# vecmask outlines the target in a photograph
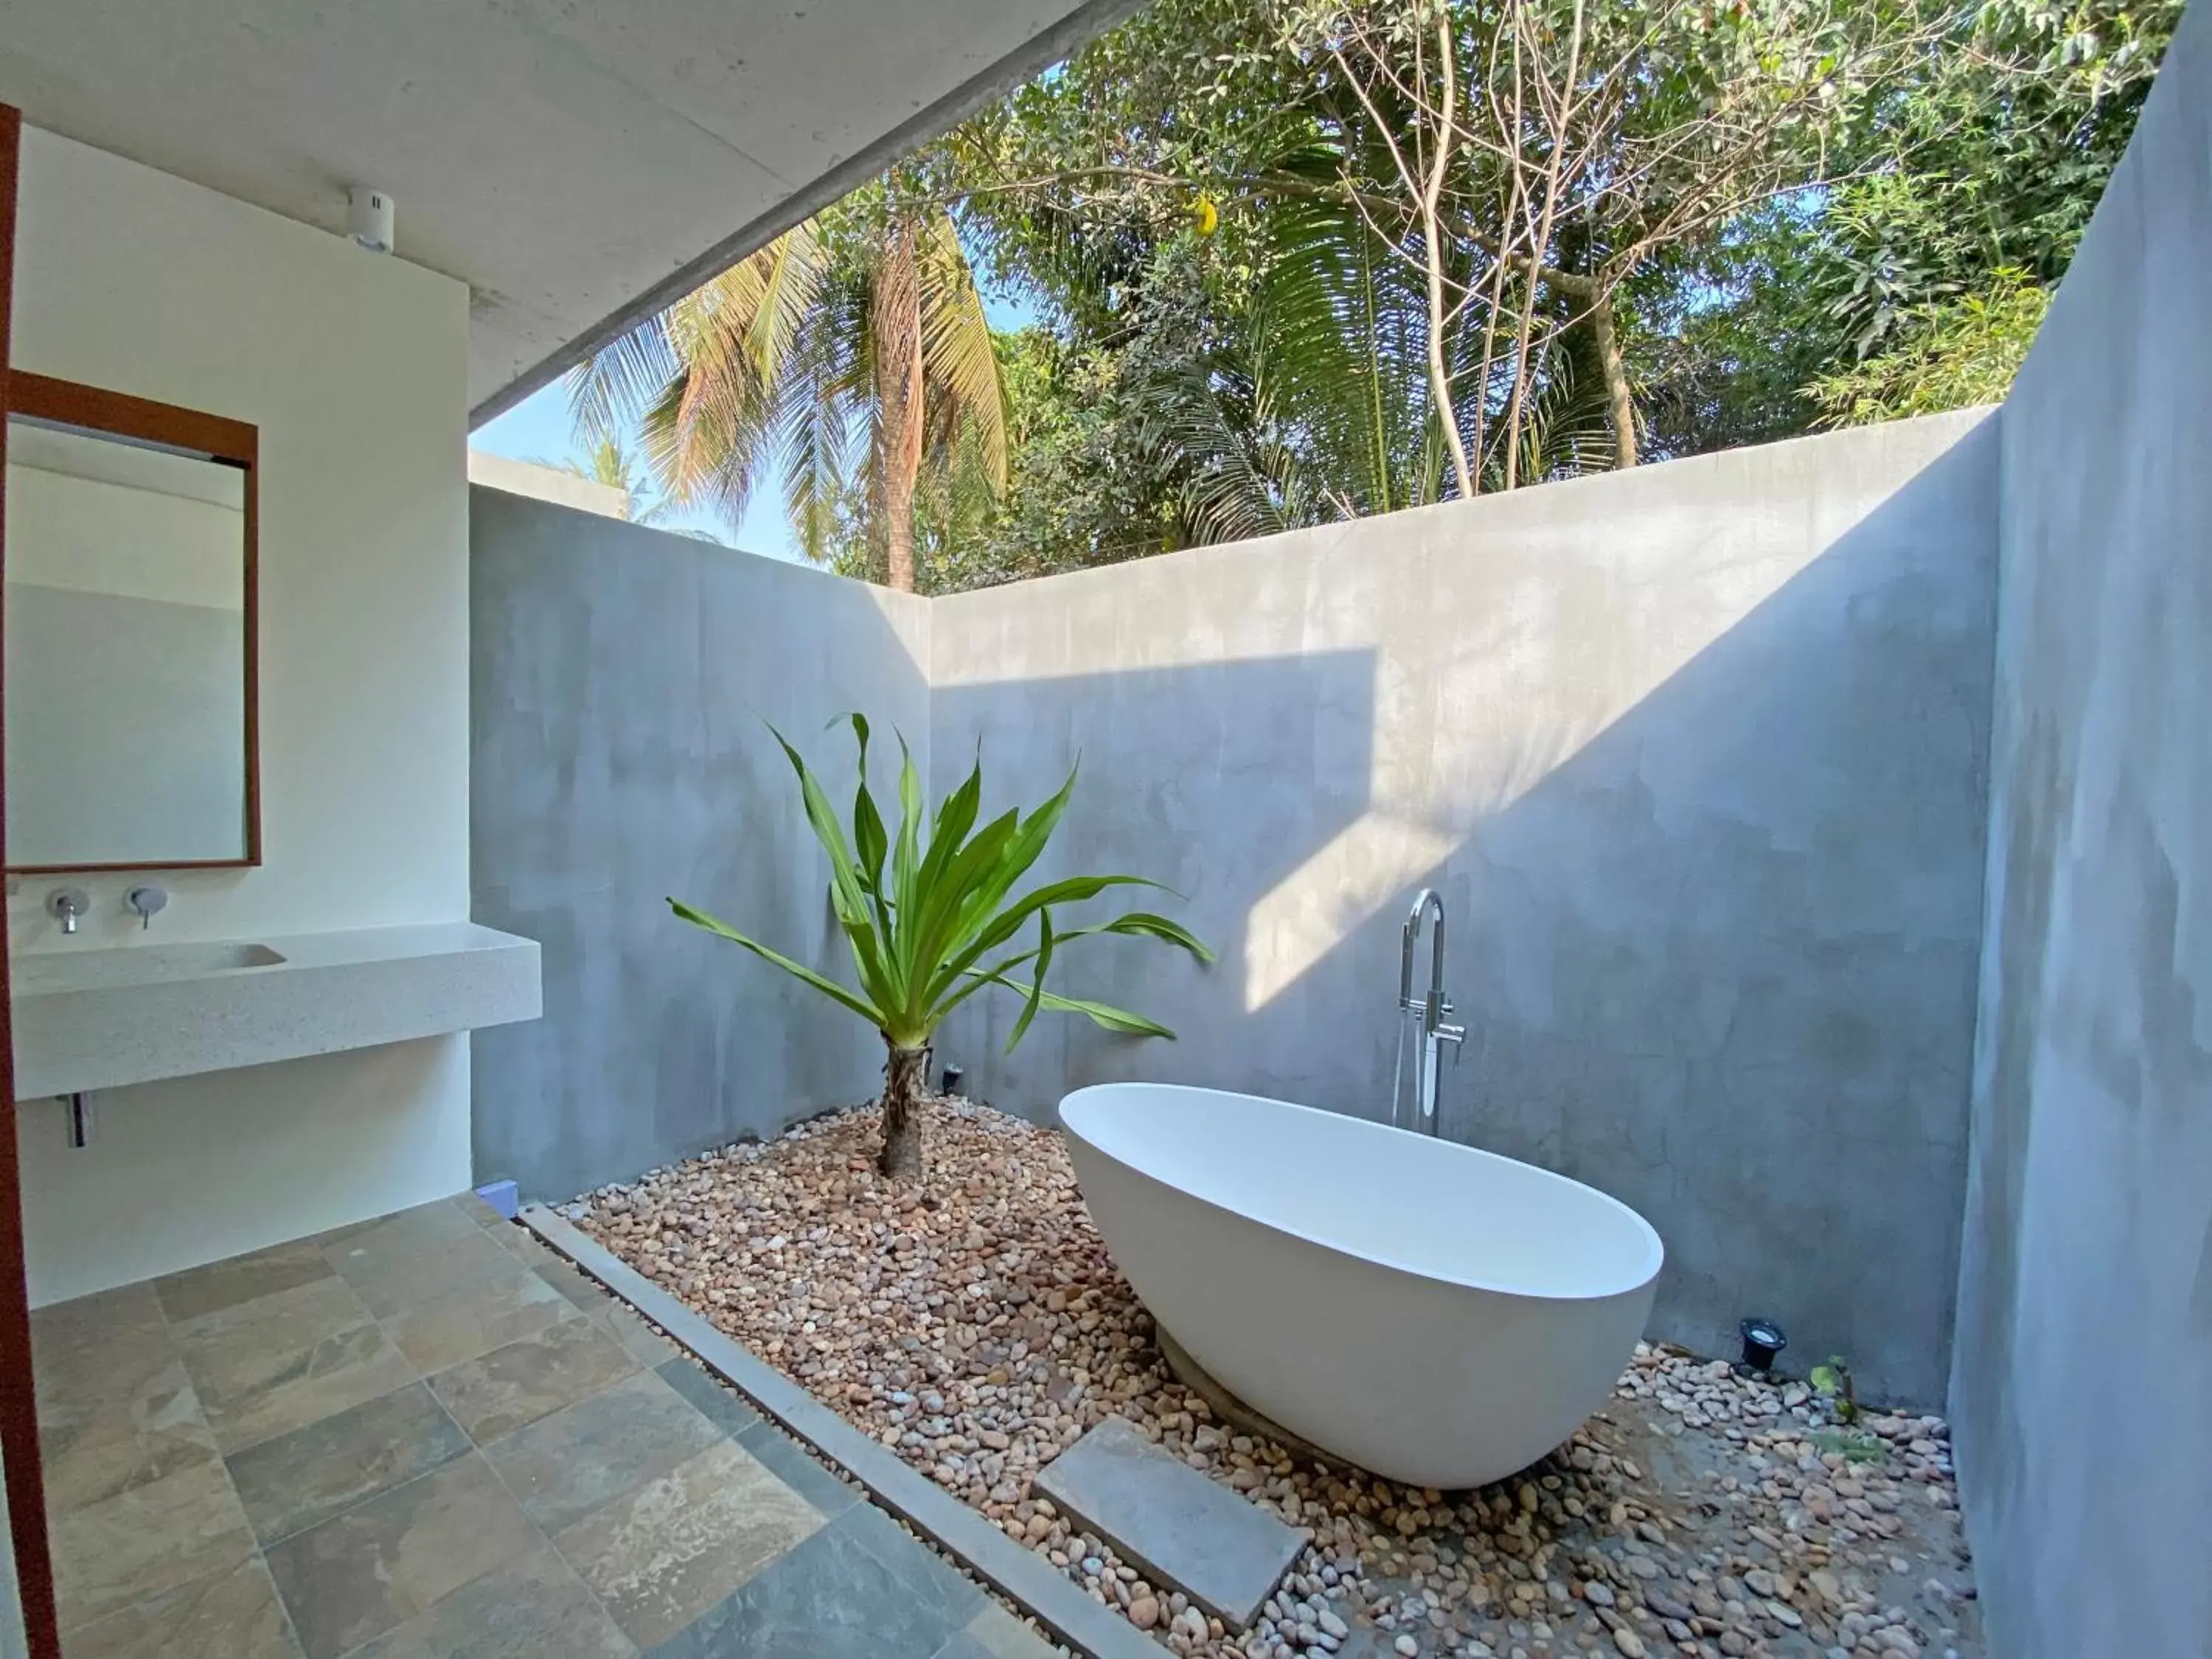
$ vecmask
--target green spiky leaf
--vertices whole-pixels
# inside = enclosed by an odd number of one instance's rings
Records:
[[[771,727],[799,781],[803,810],[829,864],[830,907],[849,948],[853,982],[849,987],[789,957],[705,911],[672,898],[676,915],[750,951],[868,1020],[896,1048],[921,1048],[951,1010],[988,986],[1012,990],[1023,1002],[1006,1048],[1018,1043],[1040,1011],[1081,1014],[1103,1029],[1127,1035],[1172,1036],[1168,1028],[1140,1013],[1053,991],[1046,983],[1073,941],[1108,935],[1170,945],[1203,964],[1214,961],[1213,952],[1185,926],[1152,911],[1134,910],[1072,927],[1059,927],[1054,912],[1097,898],[1112,887],[1162,885],[1133,874],[1082,874],[1044,881],[1016,896],[1014,890],[1041,859],[1074,793],[1076,773],[1032,812],[1009,811],[976,828],[985,788],[981,759],[932,814],[927,810],[920,768],[902,738],[896,825],[888,823],[871,792],[866,770],[872,727],[854,713],[830,723],[850,725],[858,748],[851,833],[838,821],[828,795],[797,749]],[[1034,922],[1036,944],[981,966]]]

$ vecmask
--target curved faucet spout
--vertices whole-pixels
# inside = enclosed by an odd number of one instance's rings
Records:
[[[1443,1020],[1454,1007],[1443,992],[1445,914],[1442,899],[1434,889],[1425,888],[1417,895],[1402,929],[1399,1002],[1415,1037],[1417,1067],[1415,1097],[1418,1120],[1430,1122],[1433,1132],[1439,1127],[1437,1113],[1439,1063],[1443,1044],[1451,1044],[1455,1059],[1465,1030]],[[1413,988],[1413,954],[1425,921],[1431,935],[1431,975],[1425,996],[1416,999]],[[1395,1125],[1401,1091],[1404,1048],[1400,1045],[1400,1074],[1393,1085],[1392,1120]]]
[[[1432,915],[1431,1003],[1441,996],[1445,917],[1442,896],[1432,888],[1424,888],[1417,894],[1401,932],[1401,958],[1399,996],[1401,1006],[1410,1011],[1422,1006],[1413,996],[1413,969],[1414,953],[1425,918]]]

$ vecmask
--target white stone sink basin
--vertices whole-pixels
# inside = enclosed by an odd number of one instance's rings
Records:
[[[535,942],[464,921],[250,939],[198,941],[79,950],[60,939],[10,959],[15,1090],[19,1099],[106,1089],[400,1042],[538,1018],[541,1008],[539,948]]]
[[[11,982],[18,994],[34,994],[46,992],[150,983],[282,965],[287,957],[267,945],[257,943],[222,941],[136,948],[99,949],[80,953],[46,951],[15,957],[10,965]]]

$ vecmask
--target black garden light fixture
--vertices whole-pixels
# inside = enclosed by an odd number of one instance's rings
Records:
[[[1740,1331],[1743,1346],[1742,1364],[1746,1369],[1762,1375],[1770,1371],[1776,1359],[1787,1345],[1787,1336],[1778,1324],[1767,1318],[1752,1317],[1741,1322]]]

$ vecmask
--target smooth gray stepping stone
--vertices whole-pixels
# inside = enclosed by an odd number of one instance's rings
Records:
[[[1153,1445],[1129,1422],[1116,1418],[1091,1430],[1036,1476],[1033,1486],[1075,1522],[1106,1541],[1121,1559],[1158,1585],[1182,1590],[1196,1606],[1238,1632],[1248,1627],[1310,1537]]]

